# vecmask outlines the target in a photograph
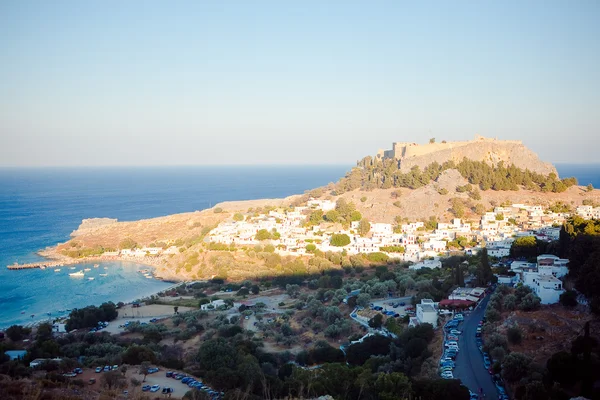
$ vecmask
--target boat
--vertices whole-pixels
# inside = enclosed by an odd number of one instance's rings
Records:
[[[76,269],[76,267],[70,267],[71,271],[72,270]]]
[[[62,270],[58,268],[53,271],[55,272],[59,272]]]
[[[99,276],[105,277],[109,274],[103,273],[105,274],[99,274]]]
[[[82,277],[84,276],[84,272],[83,271],[79,271],[74,273],[69,273],[69,276],[74,277]]]
[[[99,266],[99,264],[94,264],[93,266],[94,268],[98,268]]]
[[[84,271],[88,272],[92,270],[90,268],[86,268],[85,267]]]
[[[105,270],[108,270],[108,267],[104,267]]]
[[[91,280],[89,281],[96,279],[93,277],[89,277],[86,279]]]
[[[44,265],[40,265],[40,269],[42,270],[46,269],[46,266]]]

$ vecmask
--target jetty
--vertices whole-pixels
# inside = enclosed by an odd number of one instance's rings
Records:
[[[15,263],[6,267],[10,270],[35,269],[36,268],[42,269],[49,268],[54,268],[59,267],[64,265],[64,262],[57,261],[55,262],[42,261],[44,262],[29,263],[25,264],[21,264]]]

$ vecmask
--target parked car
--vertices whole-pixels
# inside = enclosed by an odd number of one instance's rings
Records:
[[[454,319],[461,321],[465,319],[464,318],[463,314],[456,314],[454,317]]]
[[[118,365],[113,365],[112,368],[112,370],[118,370]]]
[[[84,371],[80,368],[76,368],[72,371],[77,374],[82,374],[83,372]]]
[[[143,386],[142,387],[142,391],[148,391],[152,388],[151,387],[150,385],[145,385]]]
[[[171,371],[167,371],[166,373],[166,377],[171,377],[173,376],[173,372]]]
[[[110,366],[106,365],[108,366],[105,366],[103,370],[105,371],[103,372],[107,372],[110,371]]]
[[[89,384],[92,385],[96,383],[96,379],[94,378],[90,378],[89,380]]]
[[[458,330],[454,329],[450,330],[450,333],[454,335],[460,335],[462,332]]]
[[[157,392],[160,388],[160,386],[158,385],[153,385],[152,387],[151,385],[150,391],[153,392]]]
[[[181,382],[185,384],[191,380],[193,379],[190,377],[186,377],[184,378],[183,379],[182,377]]]
[[[458,336],[452,335],[448,335],[447,338],[447,340],[452,341],[457,341],[459,340]]]
[[[165,387],[162,389],[162,393],[164,394],[173,393],[174,391],[174,389],[169,387]]]

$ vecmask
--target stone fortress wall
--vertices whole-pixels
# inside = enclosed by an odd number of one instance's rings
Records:
[[[425,167],[435,161],[441,164],[446,161],[451,160],[458,162],[465,158],[476,161],[484,161],[494,165],[503,160],[506,165],[513,164],[523,169],[527,169],[542,174],[557,173],[553,165],[543,162],[519,140],[500,140],[493,138],[487,138],[477,135],[474,140],[440,143],[428,143],[423,145],[407,142],[394,142],[391,150],[379,151],[378,156],[384,158],[391,158],[399,160],[401,170],[408,171],[414,166]]]

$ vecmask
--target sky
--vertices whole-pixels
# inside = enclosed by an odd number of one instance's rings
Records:
[[[350,0],[308,1],[66,1],[0,0],[0,166],[85,166],[271,164],[351,164],[397,141],[466,140],[478,135],[522,141],[544,160],[559,163],[597,163],[600,138],[600,2],[596,0],[561,1],[354,1]]]

